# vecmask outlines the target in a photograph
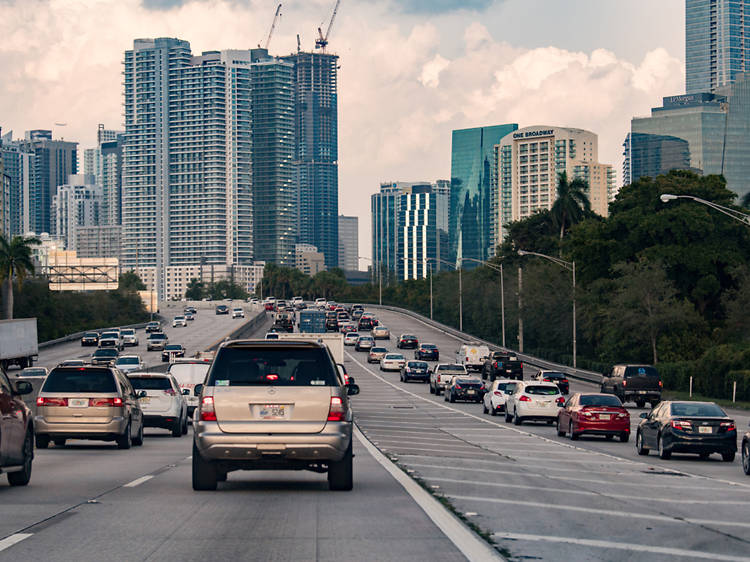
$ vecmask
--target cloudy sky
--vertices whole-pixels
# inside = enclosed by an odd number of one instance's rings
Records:
[[[340,212],[360,217],[360,254],[370,256],[369,195],[378,190],[380,181],[449,179],[451,129],[506,123],[570,126],[588,129],[599,134],[600,161],[616,164],[620,176],[622,143],[633,115],[644,115],[665,96],[684,92],[684,0],[343,0],[330,37],[330,49],[340,55]],[[136,37],[177,37],[190,41],[194,51],[253,47],[265,40],[278,0],[0,0],[0,127],[18,137],[27,129],[53,128],[56,136],[79,141],[82,148],[93,146],[97,123],[122,129],[121,62]],[[335,0],[286,0],[270,49],[273,54],[288,54],[296,49],[296,33],[301,35],[303,48],[312,49],[317,28],[329,19]]]

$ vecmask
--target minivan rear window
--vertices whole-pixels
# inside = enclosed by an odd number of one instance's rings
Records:
[[[326,351],[319,348],[258,347],[229,347],[221,349],[214,361],[206,382],[208,386],[339,386],[339,380]]]
[[[77,369],[55,369],[47,376],[41,392],[96,393],[114,393],[118,392],[113,375],[108,371],[82,368],[84,369],[75,368]]]

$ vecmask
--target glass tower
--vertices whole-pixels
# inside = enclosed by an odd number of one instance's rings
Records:
[[[714,92],[719,88],[734,82],[738,73],[750,70],[750,0],[686,0],[686,93]]]
[[[451,181],[449,216],[450,258],[459,266],[461,258],[470,258],[483,261],[494,255],[491,227],[492,221],[491,212],[493,197],[491,187],[494,158],[494,148],[504,136],[518,129],[518,124],[503,125],[456,130],[452,134]],[[467,268],[476,267],[476,263],[467,261],[462,264]]]

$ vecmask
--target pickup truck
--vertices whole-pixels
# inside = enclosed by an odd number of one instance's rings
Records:
[[[505,378],[519,380],[523,380],[523,364],[514,354],[501,351],[496,351],[489,355],[485,360],[482,370],[482,378],[486,380],[488,377],[492,382],[498,378]]]
[[[662,383],[657,369],[650,365],[629,365],[622,364],[613,366],[611,373],[602,376],[601,393],[615,394],[624,403],[632,400],[638,408],[643,408],[648,401],[652,408],[661,401]]]

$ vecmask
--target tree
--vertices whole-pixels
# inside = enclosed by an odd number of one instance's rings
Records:
[[[589,187],[585,181],[577,177],[569,182],[566,171],[558,174],[557,198],[551,209],[551,215],[555,225],[559,228],[559,238],[562,242],[566,229],[576,223],[581,222],[587,213],[590,213],[591,207],[588,195]]]
[[[136,272],[132,270],[129,270],[120,275],[119,280],[119,287],[120,291],[133,292],[146,290],[146,286]]]
[[[28,275],[33,275],[35,270],[32,258],[32,247],[41,243],[39,238],[15,236],[9,241],[5,236],[0,235],[0,278],[3,288],[3,319],[12,319],[14,302],[13,289],[13,282],[15,278],[20,291],[24,279]]]
[[[204,283],[199,281],[196,278],[192,278],[188,284],[186,289],[185,298],[189,300],[193,300],[197,301],[203,299],[205,294],[205,287]]]

